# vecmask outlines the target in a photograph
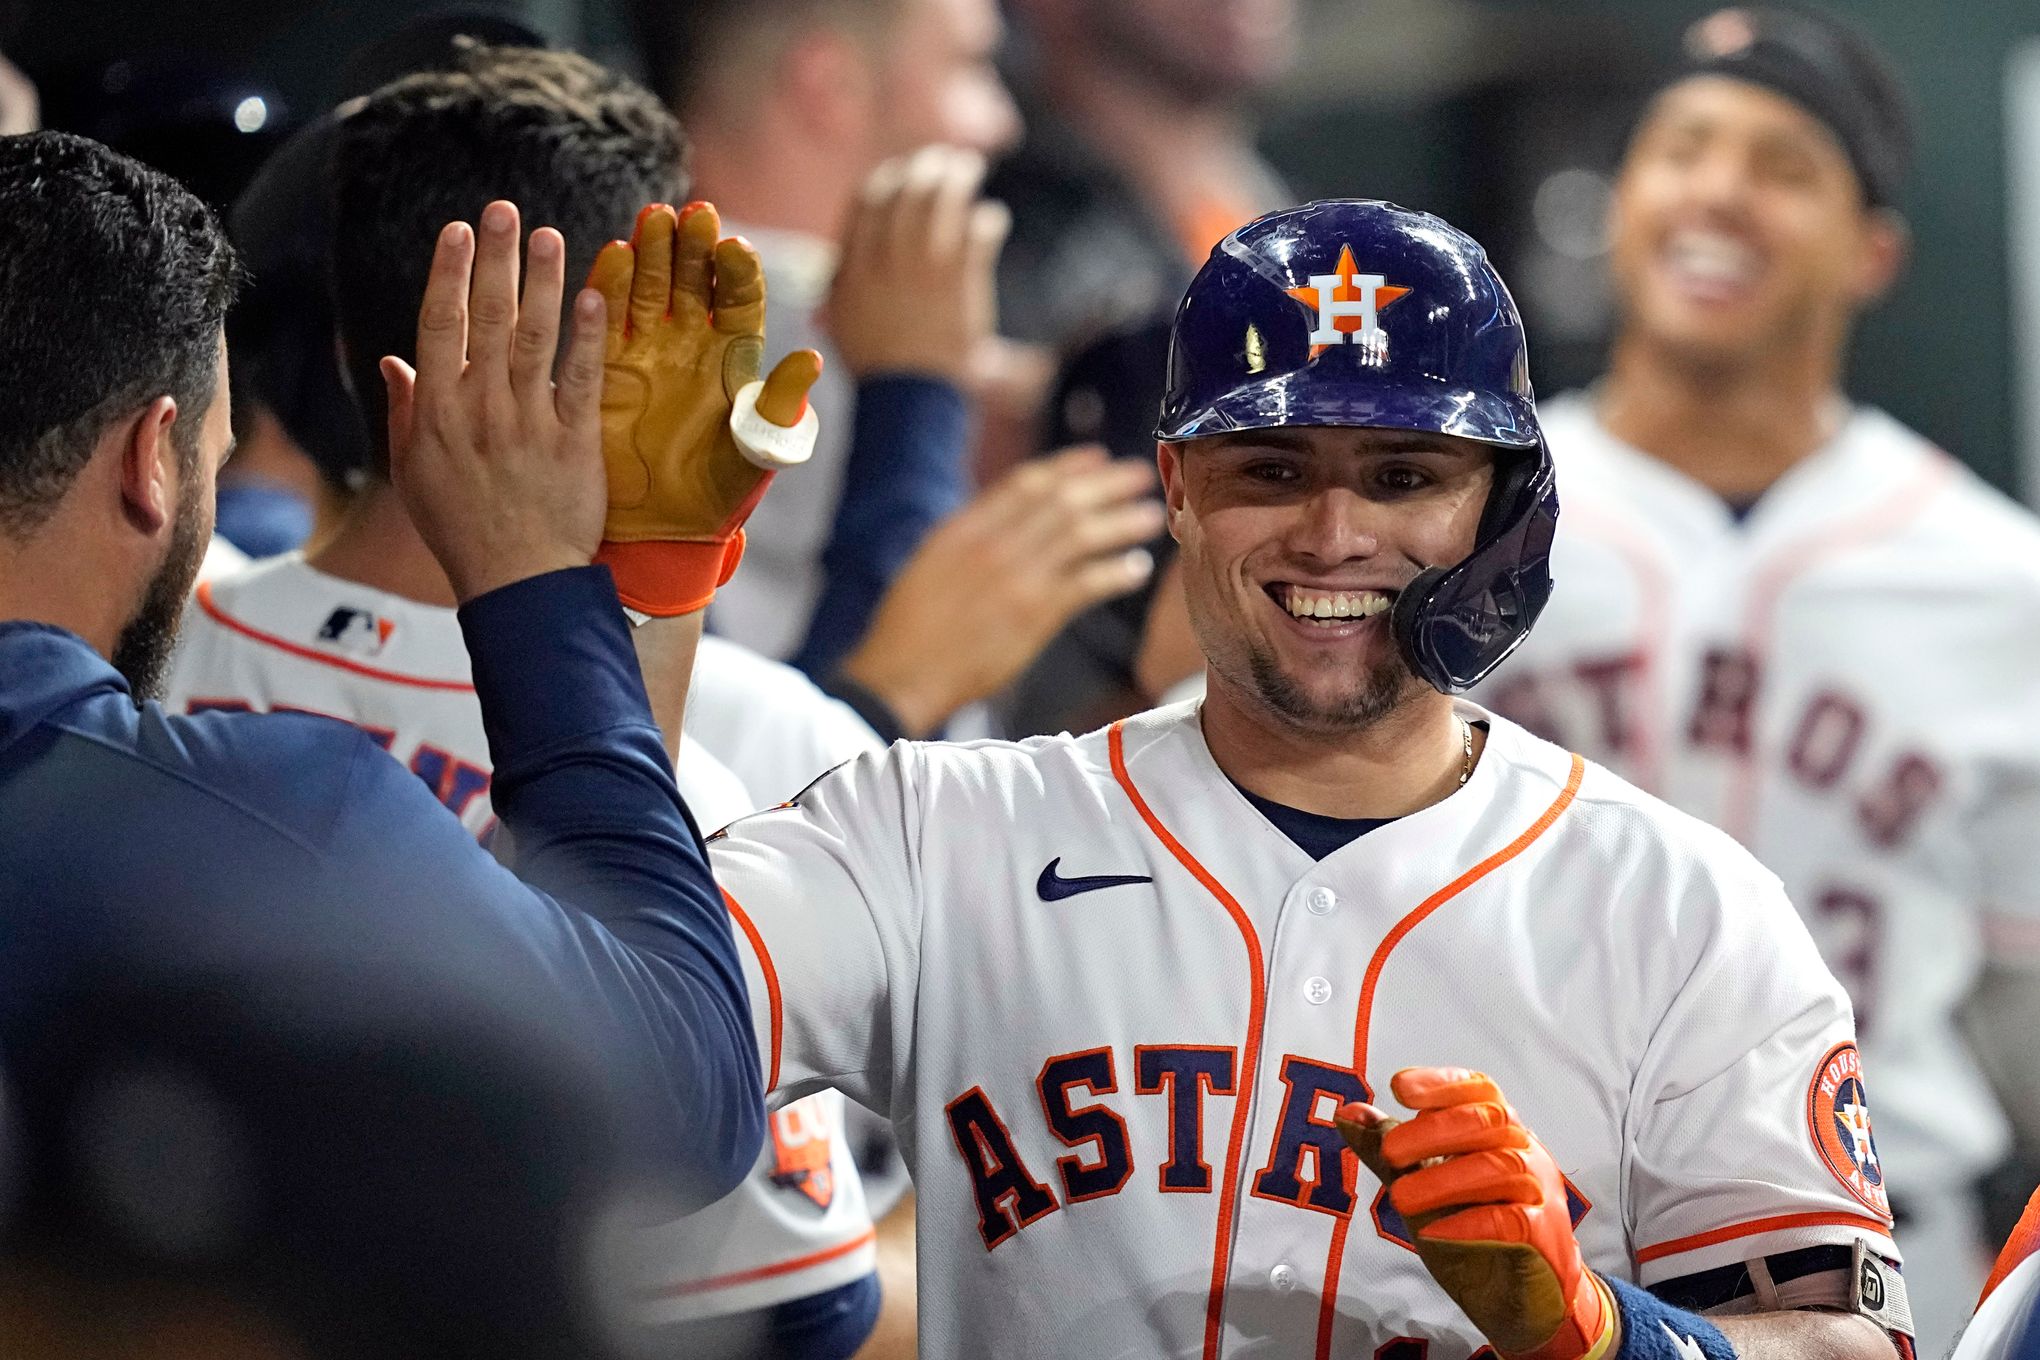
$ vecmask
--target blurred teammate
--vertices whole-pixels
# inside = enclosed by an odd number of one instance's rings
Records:
[[[1949,1360],[2036,1360],[2040,1355],[2040,1192],[2036,1192],[2001,1250],[1974,1312]]]
[[[569,242],[568,276],[582,277],[603,240],[626,235],[645,203],[686,198],[682,131],[651,94],[577,56],[527,47],[468,47],[442,71],[416,74],[383,87],[335,125],[328,181],[337,218],[355,226],[326,243],[344,353],[358,394],[375,392],[363,355],[411,354],[405,328],[418,311],[431,238],[443,221],[475,216],[494,197],[515,200],[533,223],[560,227]],[[480,836],[492,829],[491,752],[448,582],[389,481],[386,423],[352,412],[358,433],[370,440],[371,464],[338,531],[308,557],[290,554],[222,582],[200,584],[164,698],[176,710],[294,710],[332,715],[366,729]],[[773,1116],[767,1146],[743,1188],[710,1208],[646,1240],[646,1310],[662,1324],[729,1318],[717,1339],[684,1342],[728,1355],[848,1356],[869,1329],[878,1306],[871,1225],[854,1156],[841,1135],[843,1097],[829,1091]],[[675,727],[667,734],[681,791],[698,823],[712,829],[761,805],[727,767]]]
[[[1002,29],[993,0],[802,0],[764,5],[741,0],[643,0],[635,7],[653,82],[688,127],[698,190],[721,208],[731,228],[758,242],[769,271],[774,346],[814,346],[827,360],[816,403],[831,413],[811,465],[764,501],[745,572],[719,594],[714,629],[772,657],[794,658],[820,681],[858,639],[878,595],[925,532],[960,505],[970,490],[968,397],[993,343],[992,266],[1006,226],[1002,211],[978,201],[984,156],[1011,143],[1020,126],[991,60]],[[855,217],[867,227],[839,261],[838,248]],[[864,508],[843,506],[846,494],[862,495]]]
[[[2040,689],[2040,535],[2032,518],[1891,417],[1844,395],[1840,377],[1851,325],[1898,274],[1906,241],[1894,204],[1912,146],[1903,94],[1883,57],[1842,24],[1800,11],[1726,10],[1693,29],[1688,61],[1642,114],[1619,174],[1611,214],[1611,270],[1622,322],[1605,379],[1543,408],[1566,499],[1552,610],[1491,691],[1495,705],[1735,835],[1778,875],[1853,999],[1880,1114],[1876,1151],[1890,1171],[1923,1355],[1943,1352],[1982,1274],[1973,1180],[2006,1151],[2006,1120],[1954,1021],[1984,971],[2019,1009],[1994,1021],[2010,1078],[2003,1090],[2033,1112],[2040,1054],[2031,1043],[2040,979]]]
[[[372,1029],[392,996],[521,1009],[617,1099],[634,1167],[672,1180],[685,1208],[720,1197],[753,1162],[764,1124],[742,980],[721,902],[677,871],[703,851],[676,795],[641,675],[686,668],[695,641],[686,627],[656,620],[629,627],[610,570],[589,565],[607,536],[604,425],[623,442],[783,450],[813,368],[794,364],[755,389],[765,413],[740,433],[724,390],[762,346],[756,257],[734,242],[723,253],[716,331],[703,310],[673,322],[668,348],[745,346],[728,366],[631,371],[605,388],[605,298],[579,294],[555,382],[566,249],[555,230],[535,231],[520,305],[516,210],[491,204],[481,235],[459,222],[437,232],[434,283],[416,323],[418,370],[392,358],[391,464],[453,587],[497,766],[496,792],[517,874],[492,859],[428,791],[355,729],[320,719],[169,714],[151,701],[210,528],[212,486],[231,445],[222,319],[232,297],[236,262],[210,212],[176,183],[76,136],[38,134],[0,140],[0,488],[0,858],[9,866],[0,967],[0,1042],[24,1126],[70,1127],[40,1098],[82,1074],[56,1020],[111,989],[181,987],[224,999],[269,986],[334,997]],[[512,1354],[527,1349],[370,1296],[353,1305],[406,1326],[420,1353]],[[170,1177],[126,1207],[178,1224],[174,1195],[237,1172],[230,1148],[216,1148],[192,1177]],[[635,523],[634,573],[688,554],[670,523]],[[585,1259],[564,1240],[531,1295],[586,1288]],[[229,1194],[198,1227],[196,1264],[253,1202]],[[374,1234],[334,1243],[373,1264]],[[530,1344],[569,1349],[572,1338],[550,1333]],[[403,1120],[401,1101],[375,1117]]]
[[[761,1059],[779,1099],[830,1083],[895,1119],[916,1177],[923,1351],[942,1356],[1467,1356],[1488,1345],[1510,1360],[1888,1358],[1907,1326],[1886,1218],[1832,1126],[1868,1127],[1846,1002],[1771,878],[1731,841],[1478,708],[1451,700],[1519,642],[1550,588],[1544,564],[1556,508],[1514,308],[1478,246],[1433,216],[1345,200],[1268,215],[1216,249],[1180,310],[1159,458],[1194,622],[1214,677],[1206,702],[1146,714],[1082,738],[896,746],[827,774],[787,806],[738,821],[712,841],[713,869],[748,946]],[[669,487],[709,523],[746,492],[676,468]],[[1339,1109],[1389,1189],[1359,1179],[1333,1118]],[[1357,1105],[1380,1091],[1422,1112],[1400,1127]]]
[[[1255,147],[1251,103],[1285,73],[1295,54],[1295,0],[1015,0],[1017,66],[1029,135],[996,169],[989,192],[1009,204],[1016,220],[999,270],[1001,319],[1009,335],[1067,352],[1107,332],[1162,320],[1211,247],[1240,223],[1291,199]]]

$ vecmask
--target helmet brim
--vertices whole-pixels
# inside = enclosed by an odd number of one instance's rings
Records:
[[[1373,383],[1337,383],[1299,371],[1229,391],[1207,406],[1169,420],[1166,411],[1155,435],[1165,443],[1240,431],[1303,426],[1386,429],[1443,434],[1509,448],[1535,448],[1543,441],[1530,402],[1509,395],[1441,384],[1428,388],[1389,388]]]

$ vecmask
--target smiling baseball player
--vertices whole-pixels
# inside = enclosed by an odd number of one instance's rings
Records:
[[[1901,96],[1882,57],[1841,24],[1799,11],[1725,10],[1695,26],[1690,57],[1639,119],[1613,194],[1610,271],[1621,320],[1608,375],[1591,390],[1545,403],[1541,416],[1567,491],[1567,520],[1554,549],[1555,600],[1535,635],[1482,692],[1482,700],[1735,836],[1780,877],[1851,1000],[1878,1097],[1877,1149],[1891,1173],[1923,1353],[1942,1355],[1975,1295],[1985,1264],[1973,1182],[2007,1150],[2000,1092],[2037,1136],[2035,1016],[2040,1004],[2040,746],[2040,523],[1892,416],[1843,395],[1843,364],[1854,318],[1895,278],[1905,234],[1893,207],[1910,139]],[[1988,1084],[1956,1021],[1964,1006],[1988,1018],[1974,1029],[1999,1080]]]
[[[1081,738],[895,746],[826,774],[786,807],[739,820],[711,841],[713,873],[745,940],[762,1064],[778,1100],[832,1084],[897,1122],[920,1196],[921,1339],[927,1356],[1341,1356],[1407,1360],[1890,1356],[1906,1321],[1881,1188],[1860,1161],[1869,1115],[1846,1001],[1771,877],[1730,840],[1454,695],[1520,643],[1544,602],[1556,504],[1514,304],[1478,246],[1440,219],[1377,202],[1318,202],[1249,223],[1216,248],[1179,309],[1158,459],[1211,686],[1204,703],[1158,710]],[[725,523],[751,489],[741,478],[719,500],[680,454],[652,462],[696,523]]]

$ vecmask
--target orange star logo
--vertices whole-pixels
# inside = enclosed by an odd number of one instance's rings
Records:
[[[1357,305],[1364,302],[1364,292],[1353,280],[1360,271],[1349,246],[1342,246],[1334,272],[1341,282],[1328,295],[1330,301]],[[1357,310],[1351,312],[1335,311],[1330,319],[1332,328],[1343,335],[1362,331],[1366,318]],[[1411,292],[1407,287],[1384,283],[1375,290],[1375,309],[1378,313]],[[1289,295],[1321,313],[1319,329],[1323,328],[1323,297],[1317,287],[1306,286],[1286,290]],[[1310,358],[1316,359],[1330,345],[1319,343],[1311,345]]]

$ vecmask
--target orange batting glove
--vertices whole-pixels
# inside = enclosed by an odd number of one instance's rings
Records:
[[[805,399],[822,366],[814,350],[791,352],[761,384],[765,286],[756,250],[740,238],[721,238],[718,213],[707,203],[692,203],[680,212],[660,203],[641,212],[631,242],[610,242],[596,258],[587,285],[602,292],[609,310],[600,419],[610,498],[598,561],[610,567],[623,603],[644,613],[669,617],[702,609],[734,571],[743,551],[742,526],[777,470],[806,461],[813,448],[816,420]]]
[[[1389,1084],[1398,1101],[1419,1113],[1401,1122],[1368,1105],[1351,1103],[1339,1109],[1335,1120],[1345,1140],[1388,1188],[1390,1201],[1411,1228],[1419,1255],[1437,1282],[1501,1354],[1511,1360],[1603,1360],[1620,1350],[1620,1314],[1606,1285],[1585,1266],[1572,1228],[1566,1185],[1551,1155],[1520,1122],[1489,1077],[1461,1068],[1409,1068],[1396,1073]]]

